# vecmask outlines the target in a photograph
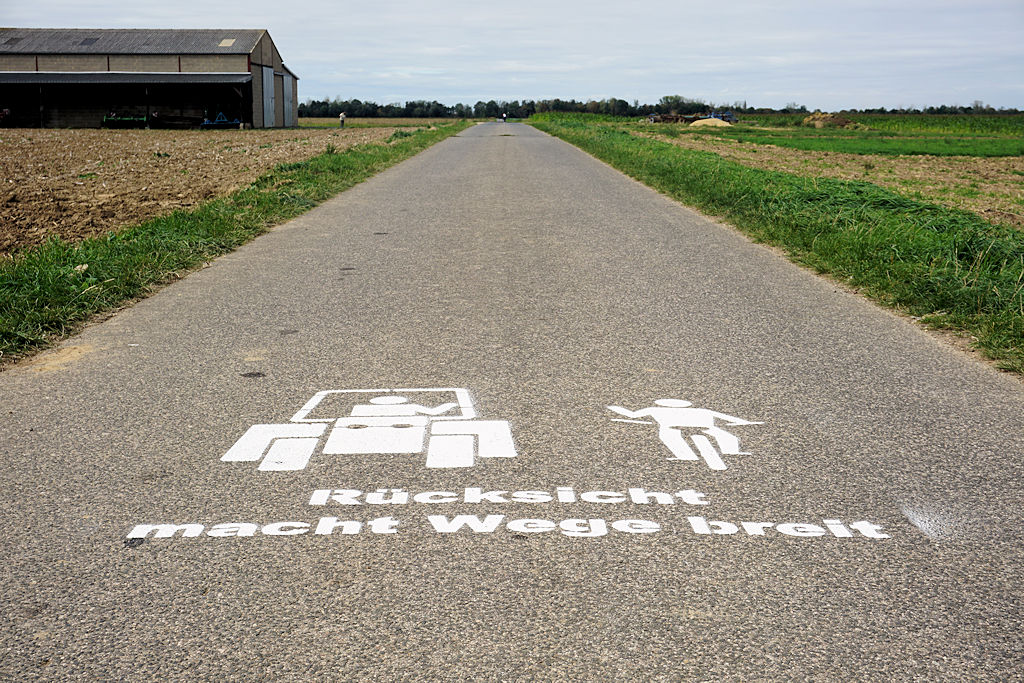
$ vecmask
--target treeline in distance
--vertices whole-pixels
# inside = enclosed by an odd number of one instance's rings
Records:
[[[547,100],[479,101],[472,105],[460,103],[451,106],[435,101],[419,100],[381,105],[371,101],[349,100],[309,100],[299,104],[299,117],[337,117],[343,112],[349,117],[479,118],[501,117],[504,113],[513,118],[526,118],[535,113],[552,112],[588,113],[627,117],[648,116],[652,114],[697,114],[713,110],[730,110],[736,113],[756,114],[779,113],[810,113],[806,106],[796,103],[789,103],[781,109],[749,107],[745,101],[731,104],[714,104],[677,95],[663,96],[657,104],[641,104],[636,100],[631,104],[625,100],[614,98],[586,101],[554,99]],[[949,105],[893,109],[880,108],[843,110],[849,113],[878,114],[1020,114],[1018,109],[994,108],[976,100],[971,106]]]

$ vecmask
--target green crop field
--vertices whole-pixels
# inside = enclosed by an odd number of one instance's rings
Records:
[[[842,114],[848,119],[874,130],[909,133],[967,134],[1024,136],[1024,114],[929,115],[925,114]],[[799,126],[806,114],[751,114],[741,116],[742,123],[764,127],[786,127]]]
[[[960,156],[991,157],[1024,155],[1024,117],[1015,118],[1020,129],[1016,135],[1008,133],[1004,122],[988,122],[992,129],[981,132],[961,132],[933,130],[940,125],[893,120],[899,117],[888,117],[870,120],[869,129],[817,128],[793,125],[765,127],[755,124],[759,121],[753,117],[744,117],[739,125],[726,128],[694,128],[681,124],[635,124],[638,130],[667,136],[694,135],[714,136],[754,144],[768,144],[802,150],[839,152],[854,154]],[[885,129],[875,129],[873,125],[885,125]],[[980,130],[985,127],[979,123],[974,130]],[[954,127],[951,120],[947,127]]]

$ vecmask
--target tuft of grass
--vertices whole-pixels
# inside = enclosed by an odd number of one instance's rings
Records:
[[[388,142],[392,142],[414,135],[414,133],[407,130],[397,130],[389,137]]]
[[[757,240],[781,246],[797,261],[845,280],[876,300],[922,318],[927,325],[970,332],[979,347],[1002,368],[1024,374],[1024,240],[1014,227],[990,224],[973,214],[917,201],[865,182],[812,178],[746,167],[711,153],[687,150],[672,144],[635,136],[616,128],[572,120],[530,121],[538,128],[559,137],[667,195],[731,222]]]
[[[328,152],[298,163],[281,164],[246,188],[187,212],[180,210],[121,231],[71,244],[56,237],[37,247],[19,253],[10,261],[0,263],[0,359],[16,358],[73,333],[89,317],[135,300],[210,260],[231,251],[277,224],[292,218],[381,171],[470,126],[463,122],[415,132],[392,144],[357,145],[341,153]]]

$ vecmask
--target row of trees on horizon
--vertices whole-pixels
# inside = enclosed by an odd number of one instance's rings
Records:
[[[547,100],[479,101],[472,105],[464,104],[446,105],[436,101],[415,100],[400,104],[395,103],[381,105],[371,101],[349,100],[309,100],[299,104],[299,117],[337,117],[343,112],[350,117],[484,118],[499,117],[505,114],[513,118],[526,118],[535,113],[552,112],[589,113],[628,117],[647,116],[653,114],[697,114],[713,110],[750,114],[785,113],[810,113],[806,106],[793,102],[780,109],[749,107],[746,102],[735,102],[731,104],[716,104],[677,95],[666,95],[655,104],[641,104],[635,99],[632,104],[622,99],[613,98],[587,101],[552,99]],[[847,113],[876,114],[1021,114],[1017,109],[995,108],[976,100],[971,106],[947,105],[927,107],[854,109],[842,110]]]

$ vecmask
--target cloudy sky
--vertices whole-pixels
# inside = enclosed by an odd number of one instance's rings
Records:
[[[369,100],[384,103],[424,99],[446,103],[556,98],[586,100],[612,97],[654,103],[663,95],[676,94],[717,103],[745,101],[752,106],[782,107],[790,101],[821,109],[969,104],[979,99],[993,106],[1024,108],[1024,0],[649,0],[631,3],[570,0],[518,0],[506,3],[460,0],[269,1],[227,2],[184,0],[162,3],[119,0],[0,0],[0,25],[14,27],[107,28],[268,28],[290,69],[300,76],[300,100],[332,98]]]

